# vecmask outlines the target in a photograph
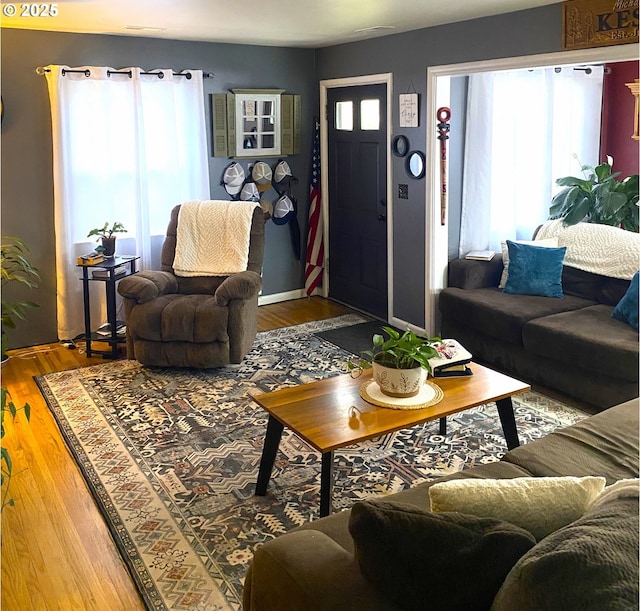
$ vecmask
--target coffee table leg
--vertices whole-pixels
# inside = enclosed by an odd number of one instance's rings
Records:
[[[272,471],[284,426],[276,419],[269,415],[269,417],[259,470],[255,493],[258,496],[265,496]]]
[[[496,401],[499,415],[507,445],[509,450],[513,449],[519,446],[520,444],[518,436],[511,397],[507,397]]]
[[[320,517],[328,516],[331,512],[331,505],[333,481],[333,452],[330,451],[322,454],[321,476],[320,501]]]
[[[447,426],[446,417],[446,416],[439,419],[439,434],[443,436],[446,435]]]

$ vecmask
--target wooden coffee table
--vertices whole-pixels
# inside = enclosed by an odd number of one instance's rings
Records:
[[[370,369],[355,379],[348,374],[253,396],[253,400],[268,412],[269,416],[256,487],[256,495],[265,496],[284,426],[288,427],[322,454],[320,516],[327,516],[331,511],[333,451],[337,449],[436,419],[440,419],[441,433],[445,431],[445,417],[495,400],[508,448],[513,450],[519,443],[511,396],[530,390],[529,385],[472,362],[473,375],[466,377],[428,379],[443,389],[444,397],[437,405],[421,409],[403,410],[375,406],[363,400],[359,393],[360,386],[372,377]]]

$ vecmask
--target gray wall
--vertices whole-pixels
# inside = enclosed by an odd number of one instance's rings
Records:
[[[391,72],[394,80],[393,100],[413,86],[420,96],[420,127],[399,129],[397,107],[393,108],[393,133],[407,135],[412,149],[425,150],[425,110],[426,69],[430,66],[561,51],[561,3],[540,8],[314,50],[176,41],[142,38],[59,33],[1,29],[2,92],[5,105],[1,158],[2,234],[21,236],[33,250],[33,261],[43,273],[41,287],[29,296],[40,303],[40,309],[29,312],[29,320],[8,336],[12,347],[56,341],[56,321],[51,130],[45,78],[34,73],[35,66],[50,64],[124,66],[198,68],[215,73],[215,79],[204,80],[206,95],[235,87],[278,88],[302,95],[302,153],[289,158],[293,172],[301,180],[294,194],[298,197],[303,250],[306,232],[308,173],[313,117],[318,114],[318,80]],[[409,183],[409,200],[394,199],[394,316],[419,326],[424,326],[425,181],[407,180],[402,159],[392,156],[394,197],[400,182]],[[268,223],[264,274],[265,294],[275,294],[303,287],[303,253],[299,262],[291,249],[289,228]],[[211,197],[226,197],[219,184],[227,159],[210,158]],[[210,114],[209,99],[205,106]]]
[[[42,32],[11,29],[1,29],[1,50],[2,90],[5,112],[2,127],[1,173],[2,235],[22,237],[31,248],[33,263],[41,270],[42,280],[39,290],[26,292],[20,287],[5,296],[19,295],[37,301],[41,307],[28,311],[28,319],[8,334],[11,348],[56,341],[56,316],[51,125],[45,76],[36,75],[34,68],[49,64],[100,65],[116,67],[139,66],[146,68],[201,69],[215,74],[215,78],[204,80],[207,118],[209,126],[211,111],[210,94],[236,88],[279,88],[302,96],[302,149],[300,154],[288,157],[293,173],[300,181],[292,193],[297,197],[302,235],[306,235],[309,164],[314,116],[318,114],[318,87],[315,75],[315,50],[190,42],[130,37]],[[277,226],[269,221],[266,226],[266,244],[264,270],[264,294],[274,294],[298,289],[304,285],[304,253],[297,259],[292,248],[289,226]],[[229,159],[210,157],[211,198],[229,199],[220,182]],[[251,158],[240,162],[246,168]],[[274,200],[275,190],[267,193]],[[211,152],[211,135],[209,131],[209,148]]]
[[[427,67],[433,66],[561,51],[562,4],[555,4],[540,8],[382,37],[360,42],[324,48],[317,51],[317,80],[392,72],[394,86],[393,135],[406,134],[412,149],[426,150],[425,103]],[[424,323],[425,194],[424,181],[407,180],[403,158],[392,157],[394,205],[394,316],[422,327]],[[400,128],[397,107],[398,94],[407,92],[412,84],[420,97],[420,119],[418,128]],[[409,183],[409,200],[397,200],[398,183]],[[454,117],[451,129],[459,129]],[[455,174],[457,168],[450,166],[450,171]]]

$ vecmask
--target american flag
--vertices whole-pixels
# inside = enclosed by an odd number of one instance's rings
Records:
[[[310,296],[313,292],[322,282],[324,263],[323,222],[321,211],[320,166],[319,122],[316,121],[313,145],[310,184],[309,225],[308,229],[305,274],[305,288],[307,296]]]

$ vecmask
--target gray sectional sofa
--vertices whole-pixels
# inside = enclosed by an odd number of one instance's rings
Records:
[[[638,488],[600,505],[589,507],[583,516],[538,541],[512,566],[503,567],[506,577],[488,588],[488,578],[495,579],[500,552],[491,547],[486,537],[478,538],[472,568],[456,552],[453,539],[426,538],[423,528],[407,531],[423,520],[429,508],[429,488],[436,482],[465,478],[499,479],[529,477],[602,476],[609,486],[623,479],[638,477],[638,403],[637,399],[604,411],[505,454],[500,461],[472,468],[371,502],[387,516],[362,544],[362,521],[354,515],[358,506],[307,524],[258,547],[244,583],[244,611],[397,611],[401,609],[463,611],[536,611],[609,610],[638,609]],[[360,568],[378,562],[380,579],[367,579]],[[371,558],[370,546],[382,552],[381,558]],[[389,532],[394,532],[389,544],[381,543]]]
[[[473,354],[474,360],[531,383],[537,383],[602,409],[638,396],[638,270],[640,266],[640,235],[617,227],[588,223],[565,226],[561,220],[548,221],[535,230],[532,242],[503,242],[503,249],[489,261],[458,259],[449,262],[448,286],[440,292],[438,304],[441,317],[440,331],[442,336],[455,338]]]
[[[448,287],[439,294],[442,337],[455,338],[473,354],[474,360],[532,383],[538,383],[600,408],[606,408],[638,396],[639,368],[638,331],[628,324],[612,317],[612,312],[629,287],[629,280],[600,275],[565,265],[562,271],[563,298],[558,298],[506,293],[498,287],[503,268],[502,255],[496,254],[491,261],[459,259],[449,262]]]

